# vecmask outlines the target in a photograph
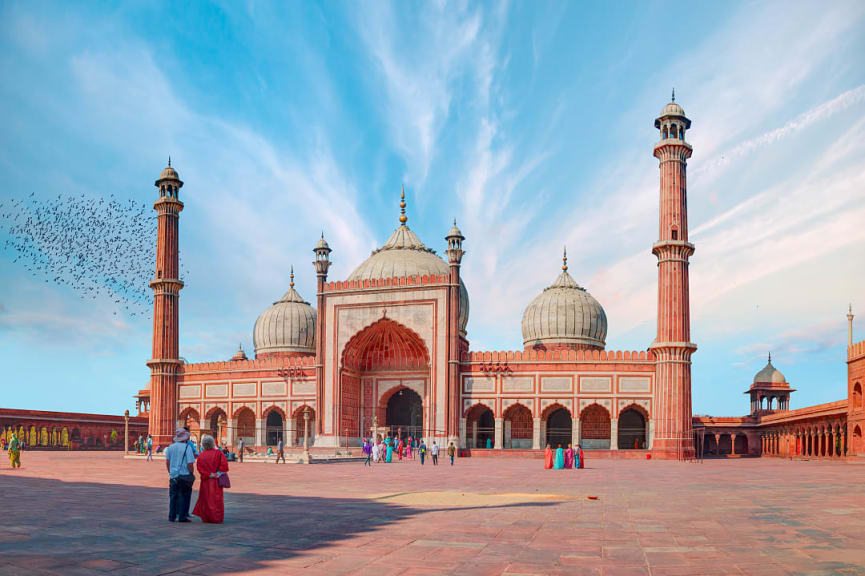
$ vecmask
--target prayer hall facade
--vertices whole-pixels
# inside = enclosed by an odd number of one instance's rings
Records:
[[[150,382],[137,398],[157,445],[169,442],[177,425],[188,425],[195,436],[208,431],[221,445],[234,446],[242,438],[247,447],[311,445],[314,452],[335,453],[373,435],[416,436],[445,445],[453,441],[463,455],[534,454],[547,445],[579,444],[599,455],[690,459],[699,454],[730,453],[747,441],[746,454],[770,453],[780,431],[791,429],[790,411],[761,404],[772,397],[786,408],[791,389],[770,373],[754,380],[751,416],[729,420],[691,416],[691,357],[698,347],[690,340],[689,259],[695,249],[688,236],[686,171],[692,149],[685,138],[691,123],[676,100],[669,102],[654,123],[660,135],[652,150],[659,163],[659,228],[651,250],[658,260],[656,337],[643,351],[606,350],[607,320],[603,307],[568,271],[566,254],[560,270],[550,270],[550,284],[525,308],[522,317],[523,348],[509,351],[473,351],[467,331],[470,291],[461,278],[464,237],[456,223],[445,233],[442,258],[409,228],[404,193],[398,225],[389,238],[345,279],[328,278],[332,251],[323,234],[312,250],[317,293],[308,301],[295,289],[293,268],[287,292],[263,311],[253,326],[254,356],[250,359],[241,348],[230,360],[186,364],[179,354],[179,296],[184,283],[179,279],[178,246],[182,180],[169,163],[156,181],[158,222],[156,271],[151,286],[155,296]],[[814,408],[841,428],[839,407]],[[865,344],[851,350],[860,383]],[[844,418],[844,426],[863,416],[860,410]],[[718,447],[730,441],[730,450],[712,450],[711,439]]]

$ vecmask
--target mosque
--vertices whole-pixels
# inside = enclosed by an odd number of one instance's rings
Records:
[[[331,249],[323,234],[313,248],[317,286],[314,305],[295,290],[293,268],[287,292],[262,312],[254,324],[254,359],[241,349],[229,360],[187,364],[179,355],[178,330],[179,296],[178,239],[181,179],[170,163],[156,180],[158,224],[156,275],[150,285],[154,292],[154,325],[150,383],[138,395],[139,406],[157,443],[167,443],[178,425],[189,425],[195,435],[208,430],[223,445],[272,446],[282,439],[288,446],[309,445],[319,452],[335,452],[376,434],[412,435],[445,445],[453,441],[465,454],[539,450],[547,444],[577,444],[610,455],[650,453],[660,458],[683,459],[694,457],[696,441],[702,451],[707,422],[691,417],[691,356],[698,347],[690,339],[688,260],[695,250],[688,237],[686,166],[693,150],[684,138],[691,122],[674,98],[654,121],[660,137],[653,150],[660,169],[658,238],[650,248],[658,259],[656,339],[640,351],[606,350],[607,320],[602,304],[570,275],[565,255],[560,271],[550,270],[550,284],[525,308],[522,318],[523,349],[508,351],[472,351],[467,330],[470,292],[460,278],[464,237],[455,222],[445,235],[442,258],[409,228],[404,193],[398,227],[347,279],[328,279]],[[780,388],[757,391],[764,396],[780,397]],[[704,431],[697,442],[694,422]]]

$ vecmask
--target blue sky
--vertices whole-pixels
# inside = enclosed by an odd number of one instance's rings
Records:
[[[153,201],[155,180],[170,155],[184,182],[181,240],[186,286],[181,295],[181,352],[190,361],[229,359],[240,341],[251,352],[254,319],[287,289],[289,266],[294,263],[301,295],[314,299],[311,249],[323,229],[334,252],[331,279],[345,278],[397,225],[399,189],[407,188],[409,224],[428,245],[438,250],[454,216],[467,238],[463,274],[472,298],[469,334],[473,349],[519,349],[522,310],[557,274],[563,244],[568,246],[570,272],[604,305],[609,321],[607,349],[645,349],[653,339],[655,315],[658,170],[651,149],[658,136],[652,125],[673,87],[693,124],[688,137],[695,150],[689,165],[689,217],[695,252],[691,267],[695,412],[739,416],[749,407],[744,392],[769,350],[794,387],[793,408],[844,397],[847,303],[865,320],[865,3],[702,3],[693,11],[678,3],[384,3],[2,3],[0,7],[0,156],[1,198],[83,194]],[[120,314],[109,299],[82,301],[70,290],[33,277],[0,251],[0,317],[1,407],[116,412],[132,407],[132,394],[147,382],[151,323]]]

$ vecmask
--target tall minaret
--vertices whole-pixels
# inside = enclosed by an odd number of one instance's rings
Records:
[[[461,413],[460,406],[459,360],[460,272],[461,261],[465,253],[462,248],[462,243],[465,238],[458,227],[455,218],[453,225],[445,238],[448,246],[445,252],[448,258],[449,265],[447,349],[448,360],[447,383],[446,433],[448,442],[453,442],[455,446],[459,446],[459,421]]]
[[[691,355],[698,347],[690,341],[689,287],[688,260],[695,248],[688,240],[686,179],[686,163],[693,150],[684,138],[686,129],[690,129],[690,122],[681,106],[677,104],[673,93],[672,101],[665,106],[654,126],[660,130],[660,141],[654,146],[654,155],[660,162],[660,198],[659,239],[653,246],[652,252],[658,257],[658,302],[657,335],[651,347],[656,359],[653,450],[661,457],[682,459],[694,456],[691,402]]]
[[[325,310],[325,300],[324,289],[327,278],[327,274],[331,263],[329,256],[332,251],[325,239],[322,231],[321,238],[313,249],[315,256],[314,265],[317,278],[317,295],[315,352],[316,396],[316,412],[315,416],[316,428],[316,434],[321,435],[324,431],[324,357],[325,351],[324,344],[326,315]],[[335,435],[339,434],[335,425]]]
[[[853,320],[854,316],[852,312],[852,303],[848,305],[848,312],[847,316],[848,324],[848,347],[852,347],[853,341]]]
[[[146,363],[151,368],[149,430],[155,443],[164,445],[170,443],[176,427],[176,395],[177,375],[183,361],[179,358],[179,293],[184,284],[179,278],[178,222],[183,206],[178,197],[178,193],[183,183],[169,161],[168,166],[163,170],[155,184],[159,191],[159,197],[153,206],[158,215],[157,248],[155,278],[149,283],[154,292],[154,304],[152,358]]]

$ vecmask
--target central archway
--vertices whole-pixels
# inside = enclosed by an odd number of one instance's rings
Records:
[[[388,426],[396,430],[402,426],[404,436],[427,437],[430,417],[427,411],[427,387],[430,376],[430,362],[428,350],[422,338],[408,327],[386,317],[382,317],[353,336],[348,342],[342,354],[338,400],[338,434],[346,444],[359,444],[361,437],[368,437],[375,421],[379,427]]]
[[[387,402],[385,424],[390,430],[391,436],[406,438],[410,437],[417,438],[421,437],[423,433],[423,405],[421,397],[413,390],[406,388],[402,388],[392,394]]]

